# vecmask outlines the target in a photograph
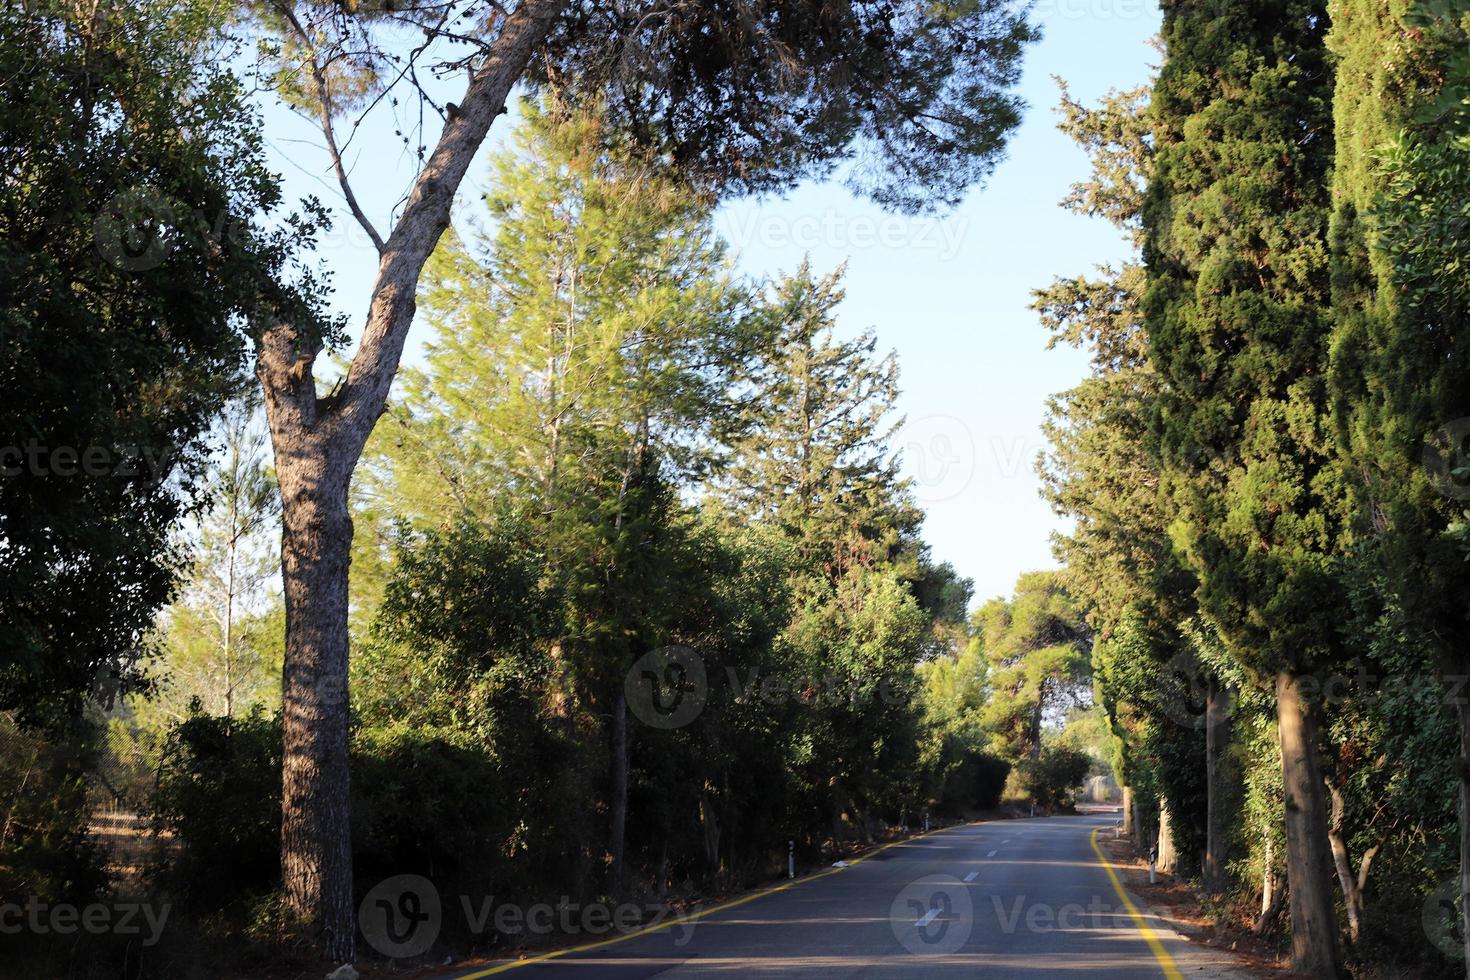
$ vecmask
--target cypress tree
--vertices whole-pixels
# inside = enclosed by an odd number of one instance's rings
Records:
[[[1261,684],[1275,689],[1285,792],[1294,970],[1326,978],[1341,976],[1323,784],[1316,754],[1321,709],[1301,687],[1302,680],[1330,666],[1337,655],[1335,612],[1340,603],[1332,566],[1340,535],[1324,378],[1330,323],[1326,232],[1332,131],[1329,107],[1332,79],[1324,38],[1329,23],[1322,0],[1177,0],[1163,4],[1166,53],[1152,103],[1156,168],[1144,208],[1146,286],[1143,307],[1162,387],[1153,416],[1166,479],[1179,515],[1170,531],[1199,580],[1199,608],[1217,628],[1229,653]]]

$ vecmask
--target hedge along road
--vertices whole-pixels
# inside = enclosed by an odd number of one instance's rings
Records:
[[[843,869],[824,872],[640,932],[527,959],[494,964],[449,975],[457,980],[506,975],[544,980],[626,980],[729,976],[769,978],[995,978],[1090,977],[1129,980],[1164,977],[1245,978],[1226,953],[1190,944],[1152,916],[1126,892],[1094,842],[1097,834],[1110,832],[1117,818],[1102,816],[1040,818],[966,825],[891,845]]]

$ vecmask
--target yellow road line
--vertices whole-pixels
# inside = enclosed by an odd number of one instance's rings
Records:
[[[1147,923],[1127,893],[1113,867],[1098,844],[1098,834],[1102,828],[1095,828],[1090,836],[1090,843],[1131,919],[1142,935],[1162,969],[1167,980],[1183,980],[1183,976],[1156,933]]]
[[[593,943],[552,951],[532,957],[502,963],[478,972],[461,976],[455,980],[477,980],[518,968],[574,954],[592,951],[697,921],[708,916],[731,909],[786,890],[798,885],[839,873],[893,847],[908,843],[952,828],[943,828],[885,844],[848,861],[845,868],[831,868],[702,910],[623,935]]]

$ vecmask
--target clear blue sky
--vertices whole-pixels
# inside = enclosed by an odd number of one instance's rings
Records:
[[[1056,204],[1088,168],[1083,154],[1055,129],[1058,75],[1085,101],[1147,79],[1156,54],[1148,43],[1160,24],[1155,0],[1038,0],[1033,16],[1045,30],[1045,39],[1028,51],[1022,93],[1030,107],[996,175],[949,218],[917,221],[887,214],[833,185],[802,186],[782,200],[734,201],[722,208],[716,225],[737,251],[740,267],[756,277],[793,269],[807,253],[818,271],[848,262],[847,298],[838,313],[842,332],[876,329],[881,346],[898,351],[903,391],[900,409],[910,422],[899,440],[927,516],[925,535],[936,555],[975,580],[977,599],[1008,593],[1019,572],[1054,565],[1048,539],[1062,525],[1039,496],[1033,462],[1042,445],[1039,429],[1047,396],[1073,385],[1085,369],[1084,356],[1069,350],[1046,351],[1046,338],[1029,306],[1031,289],[1125,255],[1123,241],[1108,225],[1064,213]],[[359,326],[375,263],[370,247],[343,207],[311,126],[277,108],[266,107],[267,128],[275,160],[286,178],[288,197],[314,193],[337,209],[337,227],[321,252],[337,279],[339,307]],[[392,136],[391,119],[375,117],[348,149],[356,193],[381,231],[412,175],[411,162]],[[456,221],[472,220],[487,170],[480,162],[465,185]],[[409,351],[424,339],[417,328]],[[504,137],[504,119],[491,143]]]

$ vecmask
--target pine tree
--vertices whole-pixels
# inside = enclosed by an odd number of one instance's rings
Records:
[[[494,158],[495,190],[486,200],[494,221],[494,233],[467,248],[454,238],[434,256],[421,300],[435,331],[424,370],[407,370],[374,464],[392,467],[373,486],[379,493],[392,483],[396,510],[421,521],[440,521],[454,511],[488,517],[505,501],[548,518],[580,493],[573,471],[593,445],[625,462],[641,450],[654,450],[684,478],[694,479],[709,466],[709,435],[729,394],[730,377],[752,344],[744,290],[733,278],[712,227],[713,201],[669,175],[655,157],[632,150],[608,151],[598,117],[527,102],[513,147]]]
[[[1082,704],[1091,679],[1090,659],[1091,631],[1086,625],[1083,606],[1066,589],[1060,575],[1052,571],[1022,574],[1010,600],[994,598],[975,612],[974,629],[986,658],[991,695],[984,712],[987,727],[999,736],[1001,754],[1014,763],[1041,758],[1043,725],[1050,718],[1058,717],[1068,708]]]
[[[280,506],[269,462],[268,438],[262,424],[258,398],[245,397],[229,406],[220,422],[220,454],[209,475],[210,507],[199,517],[192,573],[176,603],[165,612],[164,707],[176,721],[186,717],[188,703],[197,697],[207,711],[230,718],[252,703],[272,703],[278,695],[271,685],[279,680],[281,612],[279,595],[270,588],[279,571],[274,536]]]
[[[884,204],[913,211],[954,206],[968,186],[990,175],[1019,116],[1019,101],[1008,90],[1019,80],[1019,53],[1037,32],[1008,0],[898,5],[882,0],[837,4],[766,0],[754,2],[688,4],[669,17],[614,5],[525,0],[511,8],[483,1],[428,17],[417,4],[285,2],[249,5],[267,50],[277,57],[279,94],[317,120],[347,207],[377,251],[361,339],[348,371],[331,396],[319,399],[314,368],[326,346],[301,318],[277,317],[261,334],[256,369],[264,387],[283,500],[283,573],[288,607],[282,861],[291,911],[320,929],[328,957],[350,961],[353,951],[347,703],[321,692],[345,690],[349,661],[349,580],[353,524],[348,496],[355,468],[386,406],[413,321],[421,275],[450,221],[454,200],[479,149],[517,87],[569,92],[585,106],[603,99],[618,126],[705,186],[721,190],[774,191],[852,160],[851,183]],[[351,115],[354,129],[397,88],[409,88],[418,102],[418,126],[394,132],[420,164],[383,233],[369,219],[352,188],[337,136]],[[423,125],[441,113],[417,80],[425,73],[466,78],[458,99],[446,105],[436,134]]]
[[[618,143],[592,114],[526,102],[514,145],[494,158],[495,189],[487,201],[496,226],[480,261],[451,239],[430,264],[423,305],[436,331],[423,371],[405,371],[404,392],[373,441],[364,513],[377,517],[379,554],[396,521],[435,526],[466,517],[486,525],[510,520],[525,526],[547,558],[550,582],[565,601],[562,624],[548,651],[569,670],[567,700],[588,705],[607,720],[610,768],[610,889],[620,888],[630,762],[624,678],[634,659],[657,646],[682,605],[679,566],[682,539],[674,495],[711,465],[714,425],[726,412],[733,372],[744,362],[754,337],[743,288],[734,281],[711,223],[713,201],[673,176],[656,156]]]
[[[1169,811],[1173,819],[1158,828],[1184,845],[1175,849],[1191,862],[1197,850],[1203,852],[1203,879],[1211,889],[1223,886],[1226,833],[1220,761],[1229,738],[1228,725],[1205,723],[1214,704],[1218,720],[1226,695],[1219,677],[1203,663],[1193,641],[1195,578],[1183,567],[1167,529],[1173,516],[1162,488],[1161,463],[1148,421],[1161,390],[1140,308],[1147,275],[1137,255],[1117,267],[1102,267],[1097,278],[1063,278],[1036,294],[1035,306],[1055,345],[1063,342],[1090,352],[1093,370],[1079,385],[1051,399],[1044,428],[1050,446],[1039,462],[1045,494],[1057,512],[1075,519],[1073,530],[1054,541],[1071,589],[1087,600],[1096,637],[1093,653],[1097,693],[1113,730],[1116,771],[1124,783],[1131,823],[1134,809]],[[1143,244],[1142,211],[1153,159],[1148,113],[1151,85],[1109,94],[1093,109],[1081,105],[1063,88],[1061,128],[1088,153],[1093,170],[1062,203],[1068,210],[1109,221],[1137,248]],[[1174,742],[1168,753],[1154,750],[1165,738]],[[1209,775],[1200,793],[1199,772]]]
[[[834,309],[842,302],[841,269],[817,278],[805,261],[796,273],[776,283],[763,313],[771,319],[771,335],[744,396],[744,411],[730,440],[728,463],[715,481],[716,494],[738,515],[778,526],[795,542],[799,558],[809,572],[837,580],[853,563],[891,562],[916,530],[920,519],[888,444],[897,424],[892,414],[898,393],[895,357],[876,357],[876,336],[870,331],[846,341],[835,337]]]

